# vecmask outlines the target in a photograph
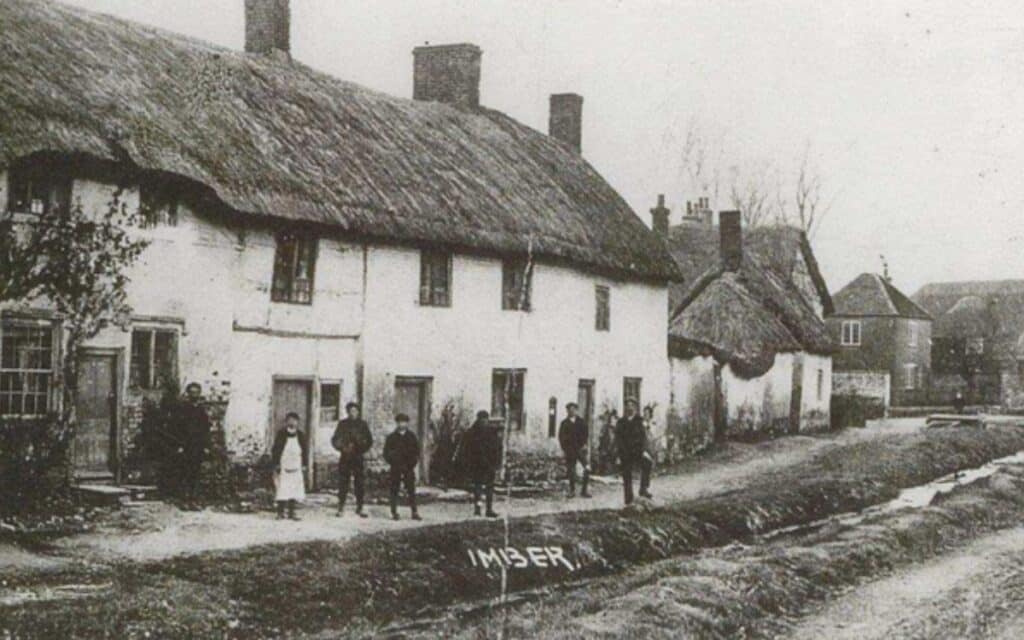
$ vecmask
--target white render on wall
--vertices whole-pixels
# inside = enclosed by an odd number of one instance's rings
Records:
[[[468,408],[490,410],[492,371],[497,368],[525,368],[526,430],[513,435],[515,446],[556,449],[556,439],[548,437],[548,402],[555,397],[560,421],[566,402],[576,400],[579,379],[595,381],[595,416],[614,406],[621,414],[623,378],[642,377],[642,404],[656,406],[656,424],[664,425],[669,396],[669,368],[666,354],[667,286],[605,279],[574,268],[538,263],[534,269],[531,312],[502,311],[502,260],[458,254],[453,259],[451,308],[424,307],[419,304],[420,250],[320,238],[311,306],[270,302],[275,245],[272,233],[229,224],[179,204],[177,225],[135,231],[152,241],[130,273],[129,297],[135,326],[168,328],[179,332],[178,369],[181,383],[200,382],[206,395],[228,400],[224,426],[228,447],[240,456],[255,453],[267,445],[271,414],[274,376],[308,378],[316,390],[318,381],[342,382],[342,403],[362,399],[379,447],[391,424],[395,376],[432,377],[433,417],[447,399],[460,399]],[[115,187],[76,179],[71,197],[88,211],[102,212],[114,196]],[[595,330],[595,291],[597,283],[611,288],[611,331]],[[90,344],[119,349],[127,362],[131,349],[131,332],[111,326]],[[312,432],[316,452],[330,455],[329,435],[334,425],[318,425],[314,406]],[[129,211],[139,209],[137,188],[119,194]],[[121,397],[129,397],[126,370],[120,378]],[[6,175],[0,173],[0,182],[6,190]]]

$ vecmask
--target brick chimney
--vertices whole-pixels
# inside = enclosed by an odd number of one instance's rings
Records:
[[[720,255],[722,266],[725,270],[734,272],[739,271],[742,261],[742,241],[741,218],[739,211],[723,211],[719,213],[720,239]]]
[[[579,153],[581,149],[582,129],[582,115],[583,97],[573,93],[565,93],[561,94],[551,94],[550,99],[549,126],[549,136],[561,141]]]
[[[463,108],[476,108],[480,105],[481,50],[478,46],[466,43],[457,44],[426,46],[417,47],[413,50],[414,62],[414,87],[413,96],[415,100],[440,102]]]
[[[706,197],[700,199],[702,203],[702,207],[701,209],[706,226],[713,227],[713,212],[709,204],[709,199]]]
[[[663,236],[667,236],[669,231],[669,223],[670,209],[664,206],[665,195],[659,194],[657,198],[657,207],[650,209],[652,218],[652,227],[655,232]]]
[[[290,56],[290,13],[289,0],[245,0],[245,52],[250,53],[268,55],[278,51]]]

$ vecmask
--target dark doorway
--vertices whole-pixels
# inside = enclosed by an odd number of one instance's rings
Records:
[[[430,411],[431,379],[418,377],[398,377],[395,382],[395,394],[394,403],[395,413],[406,413],[410,419],[410,428],[414,430],[420,443],[420,459],[418,467],[418,476],[422,484],[429,484],[429,464],[427,447],[428,441],[428,428]]]
[[[300,429],[305,433],[310,450],[308,476],[307,481],[312,485],[314,476],[313,472],[314,458],[312,454],[315,445],[314,440],[315,428],[311,423],[312,415],[312,379],[275,377],[273,383],[272,422],[268,430],[268,442],[272,444],[274,436],[279,428],[283,428],[287,414],[293,412],[300,416]]]
[[[795,356],[792,369],[792,389],[790,401],[789,416],[789,433],[794,434],[799,432],[802,401],[803,361],[799,356]]]
[[[78,377],[76,405],[77,427],[74,444],[74,459],[76,476],[112,475],[116,468],[117,361],[115,354],[86,353],[81,360]]]
[[[600,437],[600,431],[594,424],[594,393],[595,381],[590,379],[580,379],[578,385],[578,394],[577,403],[579,406],[579,414],[588,426],[590,445],[587,449],[591,452],[595,451]]]

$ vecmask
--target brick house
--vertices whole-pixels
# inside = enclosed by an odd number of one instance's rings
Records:
[[[582,98],[569,93],[551,97],[551,135],[545,135],[480,104],[481,49],[467,43],[414,49],[414,100],[389,96],[325,75],[291,59],[287,0],[247,0],[245,53],[43,0],[4,0],[0,5],[6,54],[0,69],[0,206],[21,224],[62,205],[102,212],[117,193],[121,204],[150,215],[140,233],[151,242],[129,276],[130,327],[106,329],[88,345],[80,401],[95,409],[80,429],[74,458],[80,473],[118,474],[144,398],[158,393],[167,380],[196,381],[225,407],[223,426],[228,448],[241,460],[264,453],[285,412],[298,411],[312,438],[316,469],[335,457],[328,438],[347,400],[361,401],[379,447],[396,411],[408,412],[426,445],[420,473],[427,475],[432,429],[444,408],[485,409],[510,424],[515,450],[555,452],[554,426],[566,402],[577,399],[592,414],[599,403],[619,405],[626,387],[662,412],[668,405],[668,363],[665,354],[667,283],[679,275],[664,247],[615,191],[581,156]],[[3,360],[0,415],[36,416],[55,410],[60,321],[39,300],[27,300],[0,310]]]
[[[913,300],[930,313],[935,318],[932,345],[932,389],[936,402],[949,403],[957,391],[962,392],[968,404],[997,404],[1012,409],[1024,409],[1024,281],[1019,280],[927,283],[912,296]]]
[[[892,406],[920,405],[927,401],[931,364],[932,316],[902,293],[883,275],[863,273],[833,295],[834,311],[826,317],[830,336],[840,346],[834,361],[834,386],[855,392],[860,380],[871,380],[866,374],[888,374],[889,398]]]

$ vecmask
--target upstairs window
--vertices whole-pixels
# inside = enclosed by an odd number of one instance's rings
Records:
[[[277,237],[277,243],[272,288],[272,301],[276,302],[312,305],[315,265],[317,254],[317,239],[313,237],[284,234]]]
[[[177,380],[177,332],[172,330],[148,329],[132,329],[131,359],[129,377],[131,387],[144,390],[153,390],[164,389]]]
[[[503,266],[502,309],[508,310],[530,311],[530,304],[532,277],[532,264],[522,260],[505,260]]]
[[[176,226],[178,219],[178,200],[177,196],[168,185],[156,183],[143,183],[140,187],[140,213],[143,227],[156,227],[161,225]]]
[[[510,429],[516,431],[522,430],[525,424],[524,399],[525,369],[495,369],[492,374],[492,405],[491,418],[504,421],[507,416]]]
[[[909,325],[909,333],[908,346],[912,347],[916,347],[918,343],[918,329],[917,325],[912,322]]]
[[[595,327],[597,331],[610,331],[610,291],[609,287],[602,285],[597,285],[595,288],[596,314],[595,321]]]
[[[422,250],[421,255],[420,304],[424,306],[451,307],[451,275],[452,263],[451,254],[444,252],[428,250]]]
[[[636,377],[625,377],[623,383],[622,411],[625,412],[625,404],[627,400],[632,399],[636,401],[639,409],[643,407],[641,394],[642,386],[642,378]]]
[[[4,321],[0,326],[0,416],[20,416],[33,417],[44,416],[50,411],[55,363],[55,344],[53,327],[49,325]]]
[[[861,321],[843,321],[841,327],[841,344],[844,346],[861,346]]]
[[[49,214],[54,211],[65,211],[70,207],[72,179],[62,172],[48,167],[23,167],[12,169],[9,174],[9,189],[8,210],[12,212],[39,215]]]

